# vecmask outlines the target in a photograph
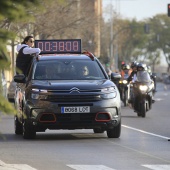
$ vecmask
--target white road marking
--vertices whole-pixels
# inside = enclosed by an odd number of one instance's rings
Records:
[[[38,170],[34,168],[33,168],[30,166],[26,164],[7,164],[0,160],[0,170]]]
[[[155,101],[161,101],[165,99],[159,98],[154,98]]]
[[[170,170],[170,165],[141,165],[143,166],[153,170]]]
[[[76,170],[116,170],[111,168],[110,168],[103,165],[67,165],[67,166]]]
[[[138,129],[128,126],[124,125],[121,126],[132,130],[133,130],[143,133],[157,137],[165,139],[168,139],[166,140],[170,139],[170,137],[163,136],[152,133]]]

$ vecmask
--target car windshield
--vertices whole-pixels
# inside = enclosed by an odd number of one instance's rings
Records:
[[[151,79],[149,73],[146,71],[138,71],[137,74],[137,81],[140,82],[147,83],[151,82]]]
[[[33,79],[36,80],[96,80],[105,79],[105,76],[101,69],[99,65],[96,61],[86,60],[66,60],[62,59],[64,60],[60,60],[54,61],[55,60],[49,61],[38,61],[36,65],[33,72]]]

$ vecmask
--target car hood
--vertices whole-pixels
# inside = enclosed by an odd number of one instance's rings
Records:
[[[58,80],[44,81],[35,80],[31,81],[31,88],[35,88],[51,90],[70,90],[72,88],[77,88],[81,90],[94,90],[103,88],[107,87],[114,86],[116,85],[111,81],[107,79],[103,80],[71,80]]]

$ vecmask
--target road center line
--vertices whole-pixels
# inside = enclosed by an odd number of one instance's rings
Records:
[[[116,170],[111,168],[110,168],[103,165],[67,165],[67,166],[76,170]]]
[[[128,126],[124,125],[120,125],[123,127],[136,131],[146,134],[157,137],[165,139],[168,139],[166,140],[170,139],[170,137],[163,136],[152,133],[138,129]]]

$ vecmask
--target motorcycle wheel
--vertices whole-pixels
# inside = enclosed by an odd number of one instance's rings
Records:
[[[128,94],[127,90],[125,91],[124,92],[124,99],[123,100],[125,108],[126,107],[128,103],[127,94],[128,96],[127,92]]]
[[[146,103],[144,102],[145,103],[141,103],[140,106],[140,111],[141,109],[140,114],[143,118],[144,117],[146,116],[146,109],[147,111],[146,107]]]

